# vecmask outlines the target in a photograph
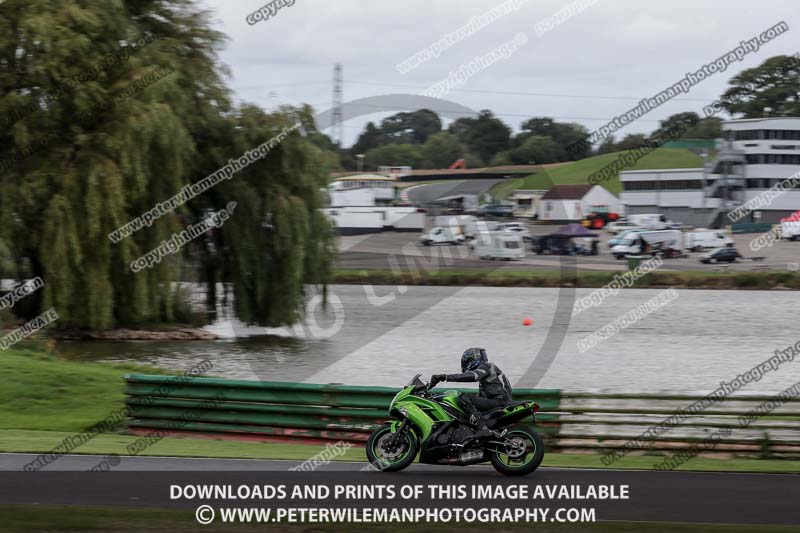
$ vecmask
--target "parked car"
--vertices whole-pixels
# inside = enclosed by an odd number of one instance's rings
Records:
[[[487,204],[480,207],[481,213],[486,216],[505,217],[513,217],[513,206],[504,204]]]
[[[504,231],[520,235],[524,240],[531,240],[531,235],[529,231],[525,225],[519,222],[500,223],[497,229],[499,231]]]
[[[612,234],[618,234],[628,230],[639,229],[643,230],[647,229],[643,227],[626,220],[618,220],[620,221],[610,222],[606,227],[607,231]]]
[[[725,247],[716,249],[700,257],[699,261],[706,264],[717,262],[735,262],[743,256],[733,247]]]

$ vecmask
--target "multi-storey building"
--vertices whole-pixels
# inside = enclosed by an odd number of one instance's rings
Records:
[[[621,198],[628,214],[647,213],[662,213],[671,219],[695,226],[720,227],[731,223],[731,218],[726,215],[758,197],[763,200],[770,189],[787,185],[791,187],[776,194],[770,194],[768,202],[759,201],[756,208],[736,221],[776,223],[800,210],[800,118],[790,117],[729,120],[723,123],[723,138],[718,141],[718,154],[702,168],[629,171],[621,172],[622,191]]]

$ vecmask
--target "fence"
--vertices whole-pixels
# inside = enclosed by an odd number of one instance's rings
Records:
[[[739,396],[735,395],[713,404],[697,414],[687,415],[685,419],[656,438],[647,440],[647,447],[638,452],[653,451],[666,452],[688,447],[705,440],[720,429],[730,429],[730,434],[718,441],[708,455],[735,455],[783,458],[800,458],[800,398],[792,399],[774,409],[771,413],[756,419],[744,427],[738,419],[763,403],[775,400],[774,396],[762,395]],[[558,417],[559,431],[555,446],[564,449],[594,450],[603,452],[622,448],[630,440],[640,436],[649,428],[659,424],[682,408],[686,408],[704,397],[693,395],[603,394],[565,393],[561,395]]]
[[[213,378],[196,378],[177,383],[170,377],[129,374],[124,376],[130,417],[127,426],[137,434],[162,429],[175,433],[241,439],[300,441],[314,443],[342,440],[363,443],[374,428],[387,419],[389,403],[398,390],[393,388],[229,380]],[[702,397],[687,395],[604,394],[567,393],[555,389],[515,389],[514,400],[534,400],[542,407],[536,421],[549,449],[565,451],[606,451],[622,448],[627,441]],[[730,435],[718,442],[710,453],[783,457],[800,457],[800,399],[792,399],[744,428],[738,419],[772,396],[735,396],[716,403],[700,413],[692,415],[654,440],[648,441],[648,450],[669,451],[689,447],[721,428],[731,429]]]
[[[735,223],[731,225],[731,233],[736,234],[759,233],[765,233],[769,231],[773,228],[773,224],[769,223],[756,223],[747,222],[743,223]]]

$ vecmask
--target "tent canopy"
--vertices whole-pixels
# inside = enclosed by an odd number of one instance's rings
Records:
[[[597,237],[597,234],[590,231],[580,224],[576,223],[570,223],[559,228],[554,232],[548,235],[550,237],[571,238],[592,237]]]

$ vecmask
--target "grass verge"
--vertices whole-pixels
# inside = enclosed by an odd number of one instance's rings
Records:
[[[431,285],[538,287],[576,286],[586,288],[598,288],[608,284],[621,274],[617,271],[602,271],[580,272],[574,275],[565,276],[558,270],[448,270],[408,272],[394,272],[389,270],[335,269],[332,283],[343,284]],[[638,288],[664,288],[668,287],[702,289],[744,289],[765,290],[779,288],[800,290],[800,272],[728,272],[683,271],[679,272],[654,272],[637,279],[631,287]]]
[[[0,353],[0,373],[3,377],[0,387],[0,429],[54,430],[79,431],[101,421],[114,411],[123,407],[124,387],[122,375],[127,372],[140,372],[152,374],[166,374],[165,370],[142,365],[77,362],[61,360],[40,350],[20,348],[10,348]]]

